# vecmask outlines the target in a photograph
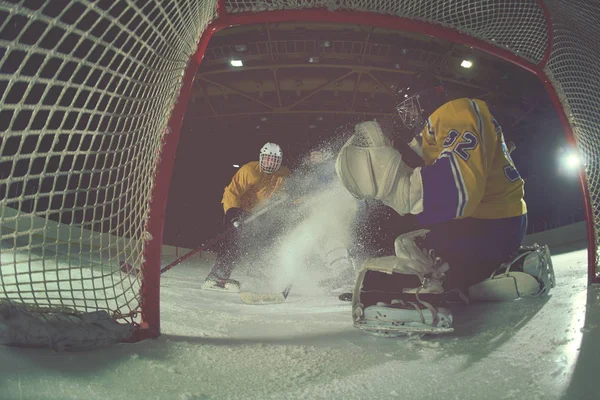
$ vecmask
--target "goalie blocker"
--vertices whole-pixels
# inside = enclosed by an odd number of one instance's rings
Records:
[[[458,298],[451,293],[445,293],[442,284],[446,273],[451,267],[432,252],[423,250],[415,242],[427,234],[428,230],[418,230],[398,237],[395,242],[395,256],[374,258],[366,260],[359,272],[352,297],[352,314],[354,326],[369,333],[381,336],[393,337],[408,334],[438,334],[452,332],[453,318],[448,306]],[[468,288],[469,299],[479,301],[507,301],[525,297],[533,297],[547,294],[555,284],[553,268],[548,247],[536,245],[526,247],[521,247],[513,258],[493,272],[490,277]],[[458,292],[462,301],[469,302],[465,295]]]

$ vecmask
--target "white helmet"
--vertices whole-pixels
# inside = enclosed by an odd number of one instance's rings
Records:
[[[261,169],[264,173],[271,174],[277,172],[281,166],[283,157],[281,148],[278,144],[272,143],[267,143],[260,149],[260,156],[259,160]]]

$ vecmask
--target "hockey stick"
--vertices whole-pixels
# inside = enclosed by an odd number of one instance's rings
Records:
[[[284,302],[288,296],[292,286],[292,283],[286,286],[283,292],[266,293],[254,292],[240,292],[240,298],[242,303],[254,305],[279,304]]]
[[[169,270],[198,253],[206,250],[210,248],[218,243],[225,238],[232,234],[236,228],[231,227],[207,243],[200,246],[194,249],[180,257],[161,269],[161,274]]]
[[[169,270],[198,253],[206,250],[212,247],[230,235],[239,228],[234,227],[230,227],[222,233],[207,243],[197,247],[194,249],[175,260],[161,269],[161,274]],[[283,203],[287,198],[287,196],[283,196],[282,198],[276,201],[264,208],[258,211],[247,218],[243,222],[244,224],[248,223],[262,215],[276,206]]]

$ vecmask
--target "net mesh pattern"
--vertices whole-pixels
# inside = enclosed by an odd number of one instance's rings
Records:
[[[0,1],[0,298],[45,308],[74,310],[78,312],[105,310],[115,318],[136,323],[139,318],[142,255],[150,235],[146,233],[151,192],[168,119],[179,92],[185,68],[196,47],[202,32],[215,15],[216,0],[162,1],[107,0],[103,1],[26,1]]]
[[[216,16],[217,0],[89,0],[64,1],[0,0],[0,297],[24,304],[80,311],[106,310],[116,318],[135,319],[139,312],[142,256],[149,236],[146,232],[152,187],[169,116],[177,98],[185,68],[205,27]],[[264,0],[248,1],[226,0],[225,9],[229,13],[318,8],[361,11],[403,17],[451,28],[485,41],[538,65],[545,57],[550,28],[538,1],[488,0],[420,1],[380,0]],[[600,126],[598,96],[598,43],[594,41],[600,30],[595,21],[598,9],[591,0],[566,1],[546,0],[554,30],[553,49],[545,70],[559,93],[573,127],[577,143],[585,163],[597,243],[600,222],[598,161]]]
[[[572,127],[580,157],[583,162],[587,178],[587,187],[593,216],[587,223],[593,225],[596,256],[596,277],[600,272],[600,234],[600,161],[598,156],[600,152],[600,82],[598,78],[600,71],[600,28],[597,17],[600,12],[600,4],[592,0],[571,2],[565,2],[558,0],[546,0],[546,4],[550,12],[553,24],[553,48],[545,70],[557,91]]]
[[[402,1],[397,0],[227,0],[225,2],[227,12],[251,12],[273,10],[285,10],[323,8],[332,11],[339,10],[362,11],[403,17],[449,27],[507,49],[534,63],[542,60],[547,44],[547,26],[545,17],[536,0],[515,1],[511,0],[461,0],[457,1],[417,0]]]

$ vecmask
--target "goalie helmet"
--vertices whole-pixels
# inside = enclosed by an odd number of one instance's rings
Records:
[[[262,147],[260,151],[259,161],[261,170],[265,173],[270,174],[277,172],[281,166],[283,158],[282,151],[281,147],[277,144],[268,142]]]
[[[428,117],[438,108],[448,100],[447,92],[442,82],[432,74],[428,73],[419,73],[410,79],[409,83],[405,85],[399,86],[397,90],[398,102],[396,106],[398,117],[394,122],[399,133],[403,140],[407,143],[420,134]]]

